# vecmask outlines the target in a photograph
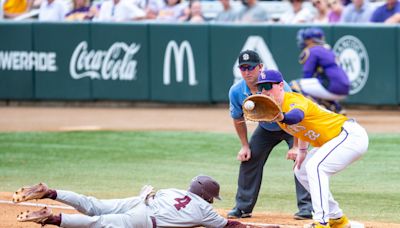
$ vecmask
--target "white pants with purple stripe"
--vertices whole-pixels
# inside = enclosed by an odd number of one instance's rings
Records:
[[[83,214],[70,214],[62,213],[61,227],[70,228],[139,228],[151,228],[154,227],[150,218],[151,212],[145,204],[143,197],[134,197],[123,199],[100,200],[93,197],[90,197],[68,191],[61,190],[57,190],[57,201],[64,203],[73,207]]]
[[[331,176],[343,170],[352,163],[357,160],[367,151],[368,145],[368,136],[364,128],[362,127],[353,120],[348,120],[343,124],[343,129],[339,135],[326,143],[321,148],[315,148],[308,152],[304,161],[299,169],[295,168],[295,175],[303,186],[309,191],[311,195],[314,214],[314,220],[323,223],[327,223],[330,218],[339,218],[343,216],[343,213],[338,204],[334,199],[329,189],[329,180]]]
[[[348,96],[344,95],[341,95],[335,94],[329,91],[321,84],[317,78],[304,78],[306,79],[302,79],[298,80],[300,86],[302,91],[307,94],[313,97],[321,99],[335,101],[339,101],[344,99]]]

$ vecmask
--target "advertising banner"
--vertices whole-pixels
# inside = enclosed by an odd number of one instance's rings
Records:
[[[93,23],[91,26],[91,39],[92,49],[87,51],[86,57],[91,64],[85,69],[82,69],[77,77],[81,78],[88,77],[92,79],[92,98],[97,99],[137,100],[148,100],[150,97],[150,79],[148,69],[149,52],[148,49],[148,28],[147,24],[120,23],[119,24],[109,23]],[[81,43],[77,51],[77,56],[84,53],[85,44]]]
[[[333,27],[333,35],[335,42],[333,48],[343,69],[347,72],[351,82],[351,87],[350,96],[346,99],[346,103],[383,105],[398,104],[397,95],[397,86],[398,76],[397,72],[398,56],[398,43],[396,40],[396,33],[398,32],[395,26],[379,26],[369,25],[360,27],[348,26],[339,26]]]
[[[91,99],[91,79],[86,77],[79,77],[77,71],[84,69],[86,65],[94,63],[89,61],[86,55],[90,52],[89,37],[89,23],[33,23],[33,46],[35,52],[44,53],[46,54],[44,69],[40,71],[35,71],[35,98],[39,99],[62,100],[84,100]],[[76,56],[72,56],[80,46],[83,51]]]
[[[0,26],[0,99],[23,99],[28,100],[33,99],[33,75],[34,71],[40,71],[45,69],[44,63],[46,58],[46,53],[32,51],[32,23],[1,23]]]
[[[397,104],[400,104],[400,66],[399,68],[400,64],[400,27],[397,27],[396,31],[397,35],[396,38],[395,45],[397,45],[396,49],[397,51],[397,58],[396,71],[397,89]]]
[[[265,68],[281,70],[287,82],[302,77],[302,66],[299,62],[300,49],[296,37],[299,30],[314,25],[252,25],[211,23],[201,24],[179,23],[175,24],[143,23],[98,23],[94,22],[72,23],[62,23],[36,22],[20,23],[0,22],[0,99],[51,100],[115,100],[150,101],[172,103],[209,103],[228,102],[229,88],[242,77],[238,67],[237,57],[242,50],[250,49],[258,52]],[[348,75],[351,82],[350,95],[342,102],[350,104],[383,105],[400,105],[400,67],[400,28],[396,26],[369,25],[365,26],[343,25],[318,26],[324,30],[326,42],[336,54],[338,62]]]
[[[242,78],[238,65],[238,57],[240,52],[249,49],[257,51],[259,53],[262,60],[268,67],[276,69],[276,63],[272,57],[269,44],[269,27],[263,26],[225,25],[219,25],[217,24],[210,27],[210,42],[211,74],[211,88],[212,100],[218,102],[225,102],[229,100],[228,96],[229,88],[236,82]]]
[[[302,51],[302,49],[298,46],[297,33],[302,29],[307,28],[310,26],[300,25],[272,25],[271,28],[269,44],[271,51],[279,69],[282,73],[288,83],[292,80],[301,78],[303,77],[302,72],[303,65],[299,63],[299,57]],[[324,32],[327,44],[331,44],[330,40],[331,34],[330,27],[326,26],[319,26]]]
[[[265,68],[278,70],[282,72],[287,82],[302,77],[302,65],[300,65],[298,59],[301,51],[297,45],[296,35],[298,31],[305,26],[269,25],[271,26],[259,25],[247,26],[241,25],[235,25],[217,24],[210,27],[211,75],[212,86],[211,88],[213,101],[222,102],[228,101],[228,92],[231,85],[242,78],[241,74],[238,68],[237,58],[240,52],[248,49],[256,51],[259,55]],[[324,27],[328,41],[330,36],[330,27]]]
[[[210,97],[209,46],[208,25],[168,24],[152,24],[150,27],[150,54],[151,58],[149,62],[150,66],[151,88],[151,100],[157,101],[178,102],[210,102]]]

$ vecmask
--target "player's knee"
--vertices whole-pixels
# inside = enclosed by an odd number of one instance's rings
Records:
[[[317,171],[318,167],[318,163],[317,163],[310,161],[305,165],[305,169],[307,173],[315,173]]]
[[[300,169],[294,169],[294,173],[296,177],[299,181],[303,178],[307,177],[307,172],[305,166],[305,164],[301,166]]]
[[[305,173],[304,171],[306,170],[299,169],[295,168],[297,169],[294,169],[294,173],[297,179],[298,177],[298,180],[301,176],[301,175]]]

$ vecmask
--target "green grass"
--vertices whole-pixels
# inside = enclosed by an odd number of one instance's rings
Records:
[[[55,188],[71,190],[101,198],[116,198],[136,195],[143,184],[151,184],[158,189],[172,187],[186,189],[192,177],[198,174],[207,174],[217,179],[221,185],[221,194],[224,200],[216,203],[215,207],[229,209],[234,205],[239,162],[235,159],[240,144],[235,134],[172,132],[65,132],[63,133],[0,133],[0,191],[13,191],[24,185],[28,185],[43,181]],[[335,197],[341,204],[342,209],[353,219],[367,221],[378,221],[400,223],[400,155],[398,151],[400,144],[400,135],[376,134],[370,136],[370,149],[363,158],[344,171],[331,178],[331,189]],[[292,213],[296,212],[296,206],[292,168],[292,162],[285,160],[287,147],[283,142],[271,155],[264,171],[263,183],[255,211],[264,211]]]

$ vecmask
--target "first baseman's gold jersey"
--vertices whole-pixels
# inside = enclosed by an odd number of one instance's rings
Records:
[[[300,94],[291,92],[285,92],[284,99],[282,106],[282,111],[286,113],[296,108],[302,110],[304,113],[304,119],[297,124],[289,125],[279,122],[278,123],[281,128],[290,134],[302,140],[308,142],[315,147],[320,147],[327,142],[341,133],[341,128],[343,124],[348,118],[342,115],[334,113],[321,107],[309,99]]]

